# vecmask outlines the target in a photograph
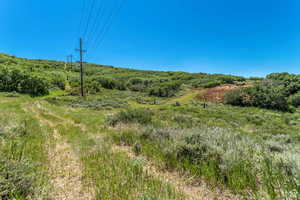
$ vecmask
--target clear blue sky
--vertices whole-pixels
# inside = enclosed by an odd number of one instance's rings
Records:
[[[271,72],[279,72],[286,71],[294,73],[300,73],[300,0],[294,0],[144,0],[125,0],[125,4],[116,17],[110,30],[106,36],[103,45],[96,50],[88,51],[89,62],[142,69],[216,73],[222,73],[249,76],[263,76]],[[76,0],[69,1],[61,0],[2,0],[0,7],[0,51],[22,57],[64,60],[66,55],[72,53],[77,43],[79,24],[82,8],[82,0]],[[96,0],[106,2],[107,7],[112,0]],[[86,0],[89,4],[93,0]]]

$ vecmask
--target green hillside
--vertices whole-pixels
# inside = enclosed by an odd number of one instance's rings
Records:
[[[63,62],[47,60],[33,60],[0,54],[0,199],[65,199],[64,194],[70,199],[112,199],[116,200],[189,199],[276,199],[300,200],[300,109],[300,76],[286,73],[271,74],[264,78],[246,78],[230,75],[195,73],[146,71],[91,64],[84,65],[85,97],[79,96],[80,78],[80,68],[76,62],[71,66]]]

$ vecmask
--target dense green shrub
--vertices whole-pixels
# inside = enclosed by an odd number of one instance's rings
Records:
[[[47,81],[46,80],[39,77],[16,69],[10,70],[9,70],[5,68],[0,70],[0,91],[9,92],[15,91],[17,92],[29,94],[33,96],[36,96],[45,95],[49,93],[48,89],[49,85]]]
[[[7,61],[8,60],[4,58],[0,58],[0,63],[6,63]]]
[[[116,87],[116,83],[113,79],[107,78],[102,78],[98,77],[94,80],[100,83],[103,88],[110,89],[114,89]]]
[[[17,92],[29,94],[33,96],[40,96],[49,94],[48,86],[49,84],[43,79],[39,77],[31,76],[27,76],[29,77],[25,79],[21,82],[20,86],[20,90],[17,90]]]
[[[102,87],[107,89],[111,89],[126,90],[126,86],[125,82],[122,81],[117,79],[103,77],[97,76],[98,77],[93,77],[92,80],[99,83]]]
[[[197,87],[210,88],[218,86],[224,84],[233,84],[237,82],[242,82],[246,81],[246,79],[242,77],[229,75],[215,74],[200,74],[199,73],[198,78],[192,80],[191,83],[192,87]]]
[[[62,74],[58,73],[52,73],[51,76],[50,83],[52,88],[57,88],[63,90],[65,90],[66,82],[65,78]]]
[[[76,76],[77,77],[73,76],[70,76],[69,79],[69,84],[71,87],[72,88],[76,88],[80,87],[80,78]]]
[[[255,106],[270,109],[275,109],[284,111],[288,111],[289,107],[286,96],[286,92],[285,87],[280,84],[279,82],[273,81],[264,81],[259,84],[257,84],[253,87],[251,96],[253,97],[253,103]]]
[[[174,80],[178,80],[187,81],[192,80],[198,77],[195,76],[197,75],[192,74],[188,74],[183,72],[178,72],[173,75],[172,74],[170,71],[171,74],[169,75],[172,75],[172,78],[170,79]]]
[[[249,80],[256,81],[261,81],[265,79],[261,77],[260,77],[250,77]]]
[[[299,90],[300,92],[300,76],[298,75],[286,73],[272,73],[267,76],[267,79],[274,80],[280,82],[285,88],[288,96],[297,93]]]
[[[182,85],[178,82],[174,82],[176,81],[172,82],[165,82],[157,84],[151,87],[149,91],[149,95],[161,97],[171,97],[175,95],[179,90],[181,86]]]
[[[101,87],[102,88],[100,84],[96,81],[95,81],[88,79],[87,81],[86,79],[85,86],[86,92],[89,94],[95,94],[101,91]]]
[[[225,94],[225,103],[237,106],[253,106],[270,109],[274,109],[284,111],[290,111],[291,109],[288,103],[287,99],[286,90],[284,86],[277,81],[267,80],[248,88],[242,88],[231,91]]]
[[[152,80],[145,79],[139,78],[133,78],[128,81],[127,86],[129,90],[134,91],[145,92],[146,88],[152,85],[154,81]]]
[[[238,106],[252,106],[253,104],[253,100],[251,88],[238,88],[226,93],[225,96],[224,100],[226,104],[228,104]]]
[[[211,88],[224,84],[224,82],[222,81],[211,81],[201,84],[201,87],[206,88]]]
[[[295,107],[299,107],[300,105],[300,93],[298,93],[289,97],[289,103]]]
[[[152,120],[153,113],[150,111],[146,109],[129,109],[127,110],[121,111],[108,119],[110,125],[114,126],[118,123],[136,123],[145,124],[149,124]]]

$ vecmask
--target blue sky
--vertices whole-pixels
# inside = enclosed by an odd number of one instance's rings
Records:
[[[105,36],[103,44],[97,49],[87,47],[87,61],[117,66],[144,69],[232,74],[247,76],[263,76],[269,73],[286,71],[294,73],[300,73],[300,17],[299,13],[300,7],[300,1],[295,0],[169,0],[125,0],[125,4],[115,18],[110,30]],[[79,24],[83,4],[81,0],[66,1],[58,0],[2,0],[0,7],[0,51],[22,57],[65,60],[66,55],[71,54],[78,55],[74,50],[80,33]],[[113,0],[96,0],[95,9],[103,1],[107,11],[114,6]],[[88,6],[94,0],[86,0]],[[98,35],[91,34],[94,38]]]

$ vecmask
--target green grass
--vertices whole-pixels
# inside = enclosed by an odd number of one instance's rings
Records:
[[[116,153],[112,151],[112,144],[109,140],[105,139],[105,134],[90,133],[81,129],[66,121],[56,127],[61,135],[71,144],[75,152],[80,156],[84,169],[83,171],[85,179],[83,181],[87,183],[91,183],[96,192],[96,199],[133,199],[184,199],[184,196],[176,191],[171,185],[148,174],[143,169],[143,164],[141,161],[129,158],[125,153]],[[80,113],[75,112],[70,119],[72,120],[76,119]],[[48,120],[53,120],[53,115],[52,117],[49,115],[43,115]],[[62,112],[63,108],[56,108],[55,112],[57,113]],[[82,123],[81,120],[78,124]],[[93,118],[87,118],[90,120]]]
[[[24,110],[24,101],[28,100],[27,96],[21,98],[11,99],[7,101],[1,98],[0,103],[1,116],[0,117],[0,128],[3,132],[0,136],[0,160],[5,162],[7,165],[2,166],[0,171],[4,172],[9,169],[10,177],[15,181],[9,185],[2,185],[2,189],[0,189],[0,195],[3,192],[10,197],[18,199],[26,199],[30,196],[32,198],[47,199],[48,193],[49,183],[47,167],[49,161],[47,153],[46,144],[49,137],[47,129],[49,128],[42,125],[29,113]],[[1,190],[8,186],[11,189],[5,192]]]
[[[299,172],[295,171],[291,174],[287,173],[294,168],[292,163],[287,160],[278,161],[274,155],[265,149],[261,152],[255,149],[255,146],[263,145],[259,148],[269,148],[254,140],[252,145],[250,138],[238,142],[239,134],[227,140],[234,140],[229,146],[213,146],[223,142],[225,145],[226,140],[217,140],[215,145],[214,136],[207,136],[211,139],[204,139],[202,144],[196,140],[191,143],[182,143],[181,139],[171,135],[166,137],[160,136],[161,130],[154,136],[146,135],[152,132],[141,133],[142,129],[140,126],[137,130],[115,131],[111,133],[116,144],[123,145],[128,145],[134,148],[137,143],[141,149],[140,153],[156,161],[163,169],[174,170],[189,172],[191,177],[205,178],[210,183],[218,187],[221,185],[228,187],[233,191],[249,197],[249,192],[252,192],[251,196],[257,196],[258,200],[263,197],[275,199],[287,198],[292,190],[299,197],[300,190],[298,183]],[[183,130],[182,134],[189,134],[189,130]],[[177,135],[176,130],[171,130],[172,134]],[[208,134],[213,134],[213,132],[208,132]],[[230,132],[224,134],[230,135]],[[186,139],[187,135],[182,137]],[[170,140],[165,138],[171,137]],[[197,131],[201,132],[201,128]],[[282,168],[283,165],[287,168]]]
[[[15,93],[0,93],[0,127],[8,136],[0,136],[0,155],[6,160],[14,164],[19,163],[21,176],[32,178],[33,182],[26,195],[15,192],[11,195],[17,199],[25,199],[29,196],[47,198],[49,184],[47,166],[49,162],[46,147],[53,144],[52,129],[40,122],[35,113],[25,109],[38,102],[42,108],[37,108],[39,116],[57,125],[59,132],[80,158],[85,177],[83,181],[95,189],[97,199],[184,199],[183,195],[176,191],[173,186],[148,174],[143,169],[144,161],[130,158],[127,154],[114,152],[112,147],[116,145],[128,145],[137,153],[148,157],[158,168],[187,173],[194,179],[201,179],[218,188],[229,189],[234,193],[242,194],[246,199],[254,196],[258,199],[300,199],[300,134],[300,110],[296,109],[294,113],[276,111],[251,107],[237,107],[226,105],[208,103],[207,107],[203,109],[203,103],[195,98],[201,91],[192,88],[221,82],[244,81],[242,78],[222,75],[194,74],[179,72],[163,72],[134,70],[86,64],[87,97],[73,96],[78,86],[79,73],[77,64],[73,69],[65,69],[65,62],[21,59],[0,53],[0,68],[20,69],[49,81],[50,94],[42,97],[32,98],[28,96]],[[151,96],[148,95],[150,89],[158,85],[165,89],[165,83],[181,83],[181,87],[171,98]],[[67,90],[58,90],[59,85],[67,85]],[[11,166],[5,166],[4,175]],[[116,89],[103,89],[112,86]],[[158,93],[164,92],[156,88]]]
[[[110,97],[112,101],[119,96],[123,96],[129,100],[131,109],[98,110],[83,107],[69,108],[67,104],[46,104],[49,109],[56,112],[62,117],[69,118],[79,124],[84,124],[90,133],[103,134],[111,137],[116,144],[126,144],[132,146],[133,151],[136,144],[140,144],[142,148],[141,153],[147,156],[155,162],[163,169],[175,170],[180,171],[189,172],[191,177],[204,179],[216,187],[221,187],[229,188],[233,191],[248,196],[257,196],[257,199],[264,197],[272,199],[278,199],[292,196],[293,191],[299,197],[299,188],[297,180],[291,179],[282,168],[283,165],[287,169],[297,170],[297,164],[299,167],[299,158],[296,156],[297,161],[289,160],[291,155],[297,155],[300,140],[299,133],[299,112],[289,113],[249,107],[236,107],[218,104],[209,104],[205,110],[200,101],[192,100],[195,95],[194,92],[168,100],[163,100],[161,104],[145,104],[133,98],[125,91],[113,91]],[[228,170],[221,172],[219,168],[221,164],[217,153],[207,157],[205,162],[196,162],[190,157],[184,154],[179,156],[177,151],[175,151],[178,146],[177,132],[183,132],[196,128],[203,129],[203,127],[225,129],[224,137],[235,135],[232,139],[234,141],[245,138],[245,141],[253,142],[253,149],[255,150],[255,144],[262,147],[268,154],[264,154],[258,151],[251,152],[251,147],[240,160],[227,164]],[[133,126],[139,129],[132,129],[130,124],[122,126],[122,130],[116,129],[110,126],[107,120],[109,116],[114,115],[121,111],[125,113],[135,109],[144,109],[142,108],[150,109],[152,116],[152,120],[148,120],[143,125]],[[157,140],[148,138],[142,133],[152,130],[165,129],[163,128],[174,130],[174,134],[175,139],[168,140],[164,139]],[[104,93],[89,97],[92,102],[94,98],[101,101],[101,96],[105,96],[109,98],[109,91],[105,91]],[[131,123],[136,120],[128,120],[124,121],[120,118],[119,123]],[[169,102],[177,102],[181,103],[178,107]],[[236,145],[249,145],[244,142]],[[238,154],[239,149],[232,150]],[[72,112],[63,112],[68,109]],[[147,116],[147,111],[143,113]],[[259,162],[254,159],[259,158]],[[172,133],[169,137],[173,138]],[[270,161],[266,160],[269,156]]]

